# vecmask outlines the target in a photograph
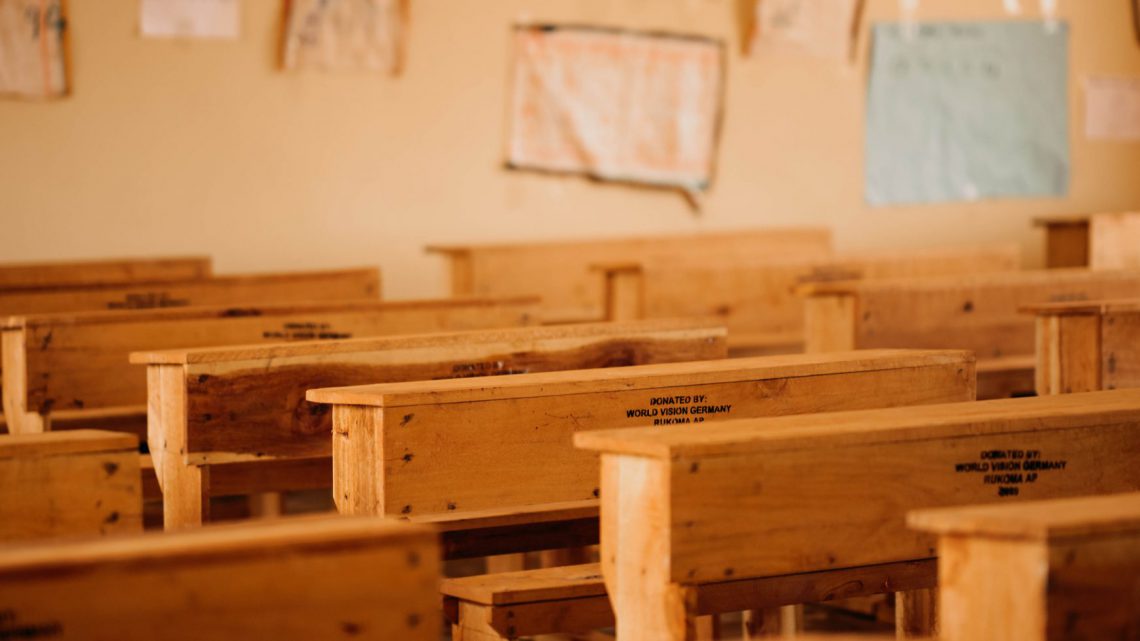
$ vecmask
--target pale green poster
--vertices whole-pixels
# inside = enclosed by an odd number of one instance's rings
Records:
[[[1017,197],[1059,197],[1067,194],[1069,178],[1067,83],[1068,73],[1068,26],[1063,23],[1009,21],[900,24],[892,23],[875,25],[867,108],[866,135],[866,199],[872,205],[907,204]]]

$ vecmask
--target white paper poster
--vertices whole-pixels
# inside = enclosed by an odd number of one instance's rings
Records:
[[[141,32],[144,37],[165,38],[237,39],[240,33],[240,0],[141,0]]]
[[[753,47],[758,44],[771,45],[783,48],[794,48],[817,56],[840,59],[851,56],[857,20],[862,0],[758,0],[756,8],[756,21],[753,36]]]
[[[585,27],[531,26],[516,28],[507,161],[514,168],[566,173],[580,173],[607,180],[676,187],[691,193],[708,189],[713,170],[723,89],[724,46],[718,41],[696,37],[664,35]]]
[[[1062,197],[1069,191],[1068,77],[1068,26],[1063,22],[1052,30],[1042,21],[1001,21],[993,22],[920,22],[910,35],[902,23],[875,24],[866,118],[866,197],[872,205],[912,204],[1015,197]]]
[[[1090,140],[1140,141],[1140,77],[1089,77],[1085,81],[1086,112],[1085,116],[1086,134]]]

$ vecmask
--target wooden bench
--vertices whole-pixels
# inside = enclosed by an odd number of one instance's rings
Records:
[[[1046,230],[1046,264],[1048,268],[1089,267],[1096,269],[1140,269],[1140,213],[1102,213],[1091,215],[1061,216],[1034,219],[1034,224]]]
[[[166,257],[11,263],[0,264],[0,291],[16,289],[73,286],[121,284],[125,283],[179,281],[209,278],[212,274],[212,262],[209,257],[199,256],[177,257]]]
[[[376,268],[227,276],[177,281],[162,281],[150,283],[121,283],[37,288],[0,291],[0,316],[35,313],[61,313],[108,310],[120,310],[219,305],[250,305],[274,303],[378,299],[380,295],[380,274]]]
[[[239,473],[263,489],[282,490],[331,487],[331,418],[326,407],[304,401],[308,388],[382,382],[428,380],[717,359],[725,357],[725,328],[711,321],[681,320],[571,325],[302,343],[198,349],[134,354],[131,362],[148,364],[149,406],[149,440],[164,491],[167,528],[199,525],[205,517],[212,484],[234,489],[236,481],[224,479]]]
[[[846,354],[781,356],[518,376],[505,379],[470,379],[309,391],[309,400],[334,404],[334,496],[342,513],[375,513],[434,523],[452,535],[456,549],[474,548],[489,554],[516,550],[486,547],[487,538],[509,539],[514,531],[527,549],[543,549],[538,537],[553,531],[573,531],[582,537],[547,539],[547,549],[596,543],[597,463],[571,448],[570,437],[577,431],[617,425],[640,426],[674,422],[691,426],[729,417],[771,415],[863,407],[973,400],[973,359],[963,352],[904,352],[888,350]],[[566,632],[578,622],[589,630],[600,615],[591,602],[580,619],[576,602],[563,603],[565,616],[548,617],[550,610],[537,610],[525,630],[545,626],[547,632]],[[463,616],[459,604],[463,579],[454,591],[446,586],[457,631],[480,638],[511,638],[508,626],[491,628]],[[527,577],[503,576],[518,587],[511,598],[528,598]],[[514,616],[516,633],[525,625]],[[481,609],[467,602],[465,613]],[[465,533],[475,542],[464,544]],[[601,590],[600,578],[592,589]]]
[[[142,492],[137,439],[126,434],[87,430],[63,433],[0,436],[0,545],[21,540],[128,533],[142,531]]]
[[[698,264],[679,264],[669,259],[596,266],[605,280],[605,303],[607,318],[611,320],[690,316],[717,317],[729,328],[729,347],[732,355],[759,355],[765,353],[795,353],[803,350],[804,303],[794,290],[805,283],[879,279],[895,277],[927,277],[1016,270],[1020,268],[1020,249],[1014,245],[933,249],[905,252],[852,253],[832,256],[758,261],[710,259]]]
[[[1026,306],[1024,310],[1037,318],[1036,393],[1043,395],[1135,387],[1140,387],[1140,298],[1128,300],[1057,303]]]
[[[370,299],[377,300],[380,296],[380,277],[377,269],[354,269],[350,270],[305,272],[201,278],[173,281],[88,283],[81,285],[49,286],[4,290],[0,290],[0,318],[19,315],[217,305],[254,305],[270,303],[321,302]]]
[[[979,399],[1034,393],[1035,340],[1033,319],[1019,312],[1022,307],[1033,304],[1073,300],[1090,300],[1137,295],[1140,290],[1140,271],[1130,272],[1075,270],[1038,270],[922,279],[892,279],[872,281],[805,285],[807,351],[814,352],[887,347],[900,348],[946,348],[974,350],[978,359]]]
[[[609,430],[575,434],[575,445],[601,454],[602,567],[621,641],[691,639],[697,615],[832,599],[837,596],[934,588],[936,576],[934,540],[906,528],[905,513],[916,509],[1130,491],[1140,489],[1140,389],[1106,392],[732,421],[694,430],[675,428]]]
[[[110,413],[128,429],[144,427],[147,386],[145,372],[129,363],[129,353],[141,350],[279,342],[291,340],[333,339],[434,330],[521,326],[533,322],[537,301],[531,297],[506,300],[451,300],[396,302],[367,301],[306,303],[239,307],[201,307],[157,310],[35,315],[9,318],[3,328],[3,400],[9,429],[18,434],[51,430],[58,416],[64,424],[81,424],[102,412]]]
[[[710,233],[569,241],[524,242],[478,245],[428,246],[427,251],[443,255],[448,260],[451,292],[453,296],[499,296],[542,295],[544,308],[544,321],[553,323],[603,320],[601,283],[590,267],[596,264],[660,259],[682,264],[698,265],[708,261],[752,261],[781,258],[823,258],[831,253],[831,232],[822,228],[772,228]]]
[[[1028,502],[1013,506],[972,506],[913,512],[907,517],[911,528],[938,536],[942,641],[974,641],[978,639],[1001,639],[1009,641],[1045,641],[1053,639],[1140,639],[1140,492],[1105,496]]]
[[[440,639],[437,583],[440,575],[437,536],[428,528],[380,519],[311,517],[219,526],[192,531],[0,550],[0,638],[227,640],[274,639],[281,640],[348,639],[435,641]]]
[[[307,400],[333,405],[334,496],[341,513],[406,516],[513,507],[594,499],[598,488],[596,459],[571,447],[574,432],[605,427],[706,423],[736,417],[973,399],[974,387],[973,359],[963,352],[882,350],[840,354],[761,357],[463,379],[411,382],[309,390]]]

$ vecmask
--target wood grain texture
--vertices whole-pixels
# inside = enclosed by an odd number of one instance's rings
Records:
[[[912,527],[938,535],[944,595],[942,601],[946,622],[944,638],[955,641],[985,635],[1019,641],[1043,641],[1055,639],[1133,639],[1140,635],[1140,492],[1021,503],[1001,511],[992,506],[971,506],[914,512],[907,518]]]
[[[0,292],[0,316],[108,310],[220,305],[252,305],[272,303],[378,299],[381,293],[379,269],[371,268],[322,271],[228,276],[165,282],[113,284],[100,284],[72,287],[54,287]]]
[[[627,266],[616,266],[606,280],[613,287],[606,295],[610,305],[650,318],[690,316],[720,319],[729,329],[730,349],[746,349],[757,344],[768,345],[783,341],[790,352],[798,351],[804,340],[805,313],[803,300],[795,294],[796,288],[807,283],[841,280],[873,280],[903,277],[911,278],[1012,271],[1020,268],[1020,248],[1010,245],[930,249],[924,251],[861,253],[811,258],[773,259],[760,257],[738,261],[709,260],[699,264],[682,264],[669,260],[645,261],[634,272]],[[638,287],[627,283],[635,279],[639,281]],[[828,351],[851,349],[840,346]]]
[[[1089,266],[1094,269],[1106,270],[1123,269],[1140,269],[1140,212],[1122,212],[1120,213],[1099,213],[1092,216],[1088,224],[1087,233]]]
[[[774,228],[684,235],[481,245],[430,246],[427,251],[445,256],[451,265],[453,295],[502,296],[539,295],[543,297],[544,320],[548,322],[576,322],[602,319],[604,298],[602,279],[590,269],[595,264],[663,260],[681,264],[698,265],[708,261],[739,262],[754,261],[761,257],[773,259],[781,257],[822,258],[831,253],[831,232],[822,228]]]
[[[1045,334],[1036,333],[1033,316],[1022,313],[1023,308],[1038,308],[1051,302],[1068,301],[1084,302],[1132,296],[1140,294],[1140,272],[1071,270],[1059,269],[932,279],[903,279],[813,286],[807,290],[809,315],[817,314],[806,342],[809,351],[833,349],[843,345],[860,349],[888,347],[968,349],[974,351],[979,361],[979,379],[987,361],[1012,357],[1032,357]],[[998,389],[1009,386],[994,382],[979,387]]]
[[[339,339],[348,337],[527,325],[533,321],[534,299],[496,300],[444,300],[389,303],[377,301],[299,303],[288,305],[252,306],[240,309],[215,307],[161,310],[142,312],[103,312],[28,316],[10,320],[3,334],[5,357],[12,365],[4,368],[6,415],[15,432],[50,430],[50,415],[59,410],[83,411],[145,404],[146,388],[144,372],[127,359],[133,351],[213,346]]]
[[[1134,464],[1140,454],[1136,428],[1140,412],[1140,391],[1121,391],[1034,398],[728,421],[692,431],[673,427],[583,433],[575,437],[578,445],[602,452],[603,465],[616,467],[603,475],[602,548],[607,583],[613,573],[624,600],[615,600],[619,636],[625,639],[689,639],[689,624],[679,625],[668,616],[677,607],[675,596],[697,585],[933,558],[936,553],[932,536],[905,529],[905,514],[912,509],[976,503],[1008,503],[1022,500],[1134,491],[1140,487],[1140,474]],[[652,531],[654,540],[665,541],[666,549],[650,555],[622,539],[630,532]],[[656,479],[649,484],[626,486],[627,474]],[[623,508],[618,513],[606,511],[611,500]],[[627,612],[636,624],[622,624]],[[647,507],[664,501],[667,509]],[[686,622],[696,611],[686,608]]]
[[[1040,394],[1052,394],[1103,389],[1120,389],[1140,386],[1140,304],[1137,299],[1123,299],[1031,306],[1023,311],[1037,317],[1037,387]]]
[[[1088,267],[1090,263],[1090,223],[1087,217],[1042,220],[1037,223],[1045,229],[1045,266],[1051,269]]]
[[[1140,387],[1140,312],[1110,310],[1101,317],[1100,352],[1100,382],[1103,389],[1120,389]]]
[[[286,461],[322,459],[331,466],[332,448],[344,444],[331,438],[332,415],[325,406],[308,403],[303,396],[309,387],[383,381],[408,381],[487,376],[581,368],[599,368],[703,359],[717,359],[725,357],[724,329],[712,322],[680,320],[526,328],[375,338],[346,341],[185,350],[136,355],[135,362],[149,362],[151,406],[150,435],[157,468],[216,465],[241,462],[266,467]],[[198,473],[175,472],[188,484],[163,484],[172,503],[191,505],[182,519],[168,513],[170,526],[196,525],[202,487]],[[309,487],[312,478],[306,474],[294,479],[276,475],[284,484],[276,490],[296,489],[297,482]],[[330,474],[325,484],[355,483],[347,474],[334,483]],[[441,320],[450,317],[435,310]]]
[[[147,535],[95,542],[0,550],[0,603],[4,604],[0,633],[17,637],[40,635],[68,639],[114,638],[119,639],[357,639],[435,641],[439,638],[437,584],[439,577],[438,547],[433,534],[426,528],[371,519],[326,518],[277,520],[164,535]]]
[[[83,430],[63,433],[0,436],[0,541],[5,543],[53,538],[120,534],[138,532],[142,530],[142,492],[137,440],[131,435]]]
[[[974,394],[974,371],[969,355],[958,352],[885,352],[770,357],[521,375],[510,377],[407,383],[309,391],[310,400],[334,403],[334,474],[345,479],[336,497],[342,511],[405,516],[581,500],[597,497],[597,460],[570,446],[575,432],[621,425],[631,428],[673,421],[688,429],[732,417],[764,416],[854,408],[970,400]]]
[[[0,264],[0,290],[115,284],[119,283],[176,281],[206,278],[212,276],[212,260],[206,256],[177,257],[171,256],[155,258],[133,258]]]
[[[223,360],[227,350],[196,350],[189,355],[196,361],[184,367],[187,404],[187,460],[196,464],[247,457],[251,459],[331,457],[331,417],[327,407],[305,401],[306,391],[315,388],[372,383],[453,379],[719,359],[725,356],[724,329],[712,321],[645,321],[613,324],[591,324],[419,335],[292,346],[271,345],[228,352],[234,360]]]

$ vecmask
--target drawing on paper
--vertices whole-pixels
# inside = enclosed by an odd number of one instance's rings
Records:
[[[288,0],[283,47],[283,64],[286,69],[317,69],[337,71],[352,71],[356,70],[399,73],[403,65],[408,7],[408,0]]]
[[[510,95],[507,153],[510,168],[583,174],[600,179],[679,188],[690,193],[707,189],[713,176],[724,81],[724,44],[708,38],[662,35],[584,27],[526,26],[514,30],[513,86]]]
[[[68,84],[66,54],[66,8],[62,0],[0,0],[0,94],[29,98],[52,98],[68,94]]]
[[[839,59],[855,57],[855,44],[865,0],[757,0],[751,40],[753,51],[759,45],[803,51],[816,56]]]

